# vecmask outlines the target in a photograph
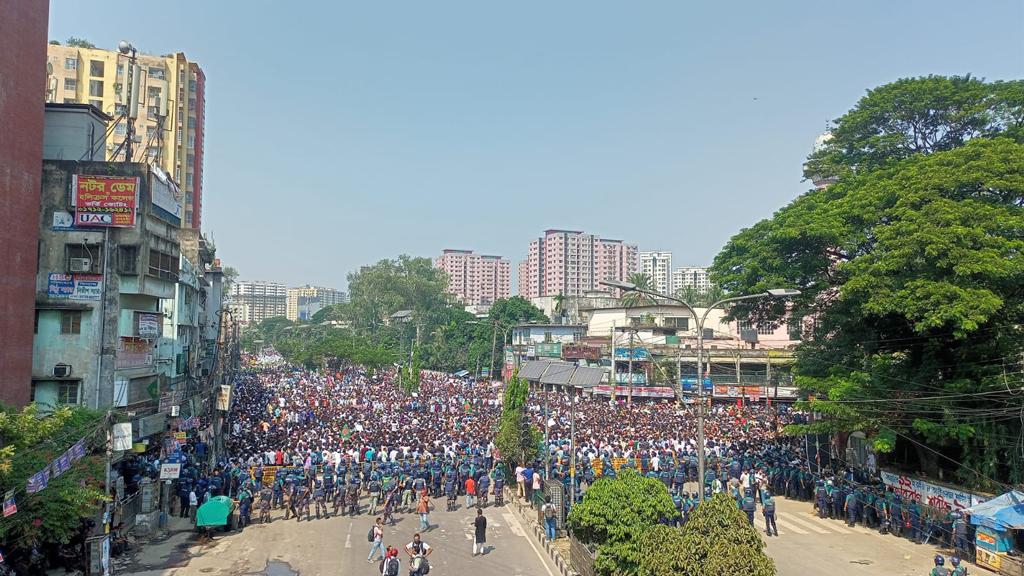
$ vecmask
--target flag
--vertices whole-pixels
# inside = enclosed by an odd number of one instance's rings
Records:
[[[348,425],[345,425],[342,431],[342,435],[343,439],[347,439],[351,436],[352,432]]]
[[[9,517],[17,512],[14,490],[12,489],[5,494],[3,506],[3,517]]]

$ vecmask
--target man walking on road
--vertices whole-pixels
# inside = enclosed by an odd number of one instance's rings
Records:
[[[762,512],[764,516],[766,527],[766,532],[768,536],[778,536],[778,532],[776,524],[776,518],[775,503],[774,499],[770,493],[766,492],[762,504]]]
[[[370,538],[372,543],[367,560],[368,563],[378,562],[384,559],[383,534],[383,525],[382,518],[376,517],[374,525],[371,530],[371,536]],[[375,554],[380,554],[380,560],[374,560]]]
[[[474,525],[475,533],[472,556],[476,556],[478,553],[483,554],[485,549],[486,535],[486,527],[487,523],[486,519],[483,515],[483,510],[478,507],[476,516],[473,523]]]
[[[425,489],[421,494],[421,495],[417,505],[417,512],[420,518],[420,531],[426,531],[430,529],[429,518],[429,511],[431,504],[430,499]]]

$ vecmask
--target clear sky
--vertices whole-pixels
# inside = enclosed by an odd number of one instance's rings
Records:
[[[905,76],[969,73],[992,80],[1024,77],[1024,1],[909,0],[740,2],[468,1],[350,2],[204,0],[126,3],[103,0],[51,0],[50,38],[62,41],[77,35],[111,50],[123,38],[150,54],[181,51],[202,66],[208,79],[203,222],[225,264],[239,268],[242,278],[344,287],[346,274],[360,266],[404,253],[434,257],[447,247],[504,255],[515,264],[525,256],[529,240],[548,228],[579,229],[674,253],[674,265],[707,265],[730,235],[771,214],[810,186],[801,180],[801,164],[826,122],[846,112],[867,89]]]

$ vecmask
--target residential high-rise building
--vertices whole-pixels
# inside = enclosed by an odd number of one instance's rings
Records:
[[[651,278],[651,285],[654,290],[662,294],[672,295],[674,289],[673,284],[672,261],[672,253],[665,251],[641,251],[638,256],[639,264],[639,271]]]
[[[691,287],[700,292],[706,292],[711,289],[712,285],[709,276],[708,268],[704,267],[680,267],[675,270],[672,275],[673,289],[677,291],[685,287]]]
[[[134,122],[133,162],[156,163],[175,180],[183,194],[181,219],[184,227],[201,229],[205,111],[205,74],[197,63],[189,61],[182,52],[160,56],[137,54],[138,74],[138,91],[132,96],[137,103],[137,117]],[[127,101],[126,83],[129,69],[129,57],[115,50],[94,49],[55,45],[47,45],[48,59],[52,69],[46,92],[47,102],[91,104],[114,119],[115,123],[97,160],[124,161],[126,151],[122,145],[127,135],[127,115],[133,108]],[[63,158],[67,160],[83,160],[79,158]]]
[[[436,259],[435,265],[446,273],[448,280],[448,292],[454,295],[465,305],[486,306],[501,298],[508,298],[511,294],[511,280],[510,263],[500,256],[476,254],[470,250],[445,249],[440,257]]]
[[[0,194],[4,204],[5,223],[0,228],[0,243],[4,248],[3,278],[0,282],[0,401],[11,406],[22,406],[30,402],[32,375],[33,324],[35,300],[41,173],[44,125],[44,106],[40,98],[46,84],[45,51],[49,9],[49,1],[31,2],[0,2],[0,21],[3,32],[0,36],[0,134]]]
[[[345,292],[330,288],[307,285],[300,287],[287,289],[287,298],[286,315],[287,319],[292,321],[303,320],[308,320],[320,310],[326,307],[342,303],[347,301],[347,296]]]
[[[528,298],[559,295],[578,296],[587,291],[604,288],[598,283],[602,280],[626,280],[629,274],[637,271],[637,247],[618,240],[606,239],[579,231],[550,229],[545,231],[543,236],[530,242],[527,259],[519,264],[519,295]]]
[[[238,281],[231,285],[230,296],[232,305],[231,309],[242,314],[233,319],[239,323],[250,324],[258,323],[268,318],[277,317],[285,317],[287,313],[287,306],[288,288],[283,284],[264,281]]]

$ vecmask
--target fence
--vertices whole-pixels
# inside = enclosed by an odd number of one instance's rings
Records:
[[[570,533],[569,536],[569,556],[571,567],[581,576],[595,576],[596,573],[594,565],[596,560],[596,552],[592,552],[586,545]]]
[[[120,535],[124,535],[131,531],[136,525],[138,516],[142,508],[142,492],[141,490],[125,499],[120,503],[121,523],[119,530]]]

